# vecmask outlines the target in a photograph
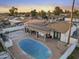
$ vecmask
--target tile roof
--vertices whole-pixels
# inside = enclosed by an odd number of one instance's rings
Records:
[[[50,32],[51,29],[51,31],[55,31],[59,32],[64,33],[68,31],[70,26],[70,23],[66,22],[59,22],[49,23],[45,20],[30,20],[25,23],[29,26],[28,27],[35,29],[42,30],[43,31]]]
[[[57,22],[55,23],[49,24],[48,27],[49,29],[54,30],[58,32],[60,32],[64,33],[68,31],[71,24],[67,22]]]

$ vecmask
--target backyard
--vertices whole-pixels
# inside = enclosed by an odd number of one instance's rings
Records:
[[[77,46],[76,48],[73,52],[68,58],[69,59],[79,59],[79,48]]]

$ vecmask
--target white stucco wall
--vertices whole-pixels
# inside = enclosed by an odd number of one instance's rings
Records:
[[[17,30],[19,31],[12,32],[8,34],[9,39],[14,40],[18,38],[21,39],[26,37],[26,34],[24,30],[23,29],[21,30]]]
[[[60,41],[65,42],[67,43],[68,41],[68,37],[69,31],[65,32],[67,33],[61,33],[61,37]]]
[[[18,26],[7,28],[3,29],[3,33],[7,32],[10,31],[8,32],[13,31],[23,29],[26,27],[23,25],[22,26]]]
[[[70,21],[72,19],[70,18],[65,18],[65,21]]]
[[[45,34],[41,32],[38,32],[39,35],[44,36]]]
[[[65,21],[70,21],[72,19],[70,18],[65,18]],[[79,22],[79,19],[77,19],[73,18],[73,21]]]
[[[0,59],[12,59],[10,54],[8,52],[4,51],[2,52],[0,52]]]
[[[6,48],[12,47],[13,45],[13,44],[12,40],[9,40],[4,43]]]
[[[52,39],[54,35],[53,31],[51,33],[50,31],[50,35],[52,36]]]
[[[77,28],[74,24],[73,27],[71,29],[71,35],[72,37],[74,30],[75,32]]]
[[[61,33],[61,37],[60,41],[68,43],[66,42],[68,42],[69,30],[65,33]],[[71,29],[71,37],[73,33],[76,29],[76,28],[73,24],[73,27]],[[73,41],[72,39],[71,41]]]
[[[70,40],[70,44],[77,43],[78,43],[78,39],[72,38],[71,36]]]
[[[49,22],[53,22],[53,19],[49,19]]]

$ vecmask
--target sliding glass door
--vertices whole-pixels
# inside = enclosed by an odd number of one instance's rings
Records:
[[[54,31],[54,35],[53,38],[59,40],[60,40],[61,36],[61,33],[59,32]]]

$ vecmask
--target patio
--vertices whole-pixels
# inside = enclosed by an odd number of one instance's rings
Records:
[[[21,35],[16,37],[16,39],[12,39],[13,41],[14,46],[10,48],[9,49],[15,58],[16,59],[30,59],[28,55],[24,54],[22,50],[20,48],[18,44],[20,40],[24,39],[25,38],[30,37],[39,41],[40,41],[49,47],[53,54],[49,59],[59,59],[61,57],[59,56],[63,56],[62,55],[66,50],[68,47],[69,46],[65,46],[66,44],[57,40],[53,39],[46,39],[45,41],[43,37],[41,37],[37,38],[37,36],[33,34],[33,35],[28,34],[30,33],[26,33],[24,31],[20,32],[21,34]]]

